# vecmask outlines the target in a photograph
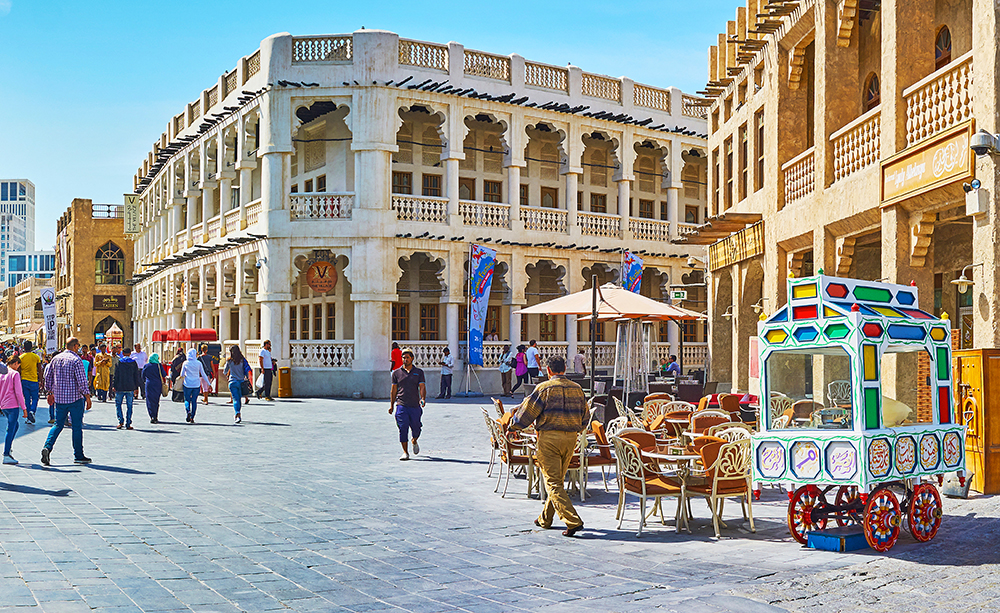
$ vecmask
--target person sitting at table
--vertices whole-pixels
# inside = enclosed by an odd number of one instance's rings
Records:
[[[680,368],[677,362],[676,355],[670,355],[669,360],[661,361],[661,374],[667,376],[676,376],[680,375]]]

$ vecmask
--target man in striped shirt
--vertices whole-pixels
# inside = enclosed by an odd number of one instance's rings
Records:
[[[92,461],[83,454],[83,433],[82,428],[84,411],[91,409],[91,400],[89,387],[83,363],[78,353],[80,342],[75,336],[66,341],[66,349],[52,358],[44,377],[50,406],[54,404],[56,412],[55,422],[49,433],[41,453],[41,463],[48,467],[52,448],[63,428],[68,414],[71,418],[72,440],[76,464],[88,464]]]
[[[548,380],[538,385],[516,411],[511,423],[512,429],[522,429],[533,423],[538,434],[536,460],[542,473],[548,495],[540,516],[534,521],[535,525],[546,529],[550,528],[556,512],[565,523],[564,536],[573,536],[583,528],[583,522],[577,513],[564,486],[564,480],[572,458],[580,432],[587,426],[588,412],[586,398],[581,386],[565,377],[566,366],[565,359],[559,355],[548,358],[547,367]]]

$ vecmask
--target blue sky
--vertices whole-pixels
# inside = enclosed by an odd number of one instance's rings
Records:
[[[36,184],[37,248],[50,248],[54,241],[55,221],[76,197],[92,198],[96,202],[117,204],[131,187],[134,172],[172,116],[270,34],[286,31],[296,35],[346,33],[362,28],[391,30],[406,38],[440,42],[457,41],[470,48],[504,54],[518,53],[526,58],[558,65],[573,64],[591,72],[629,77],[646,84],[678,87],[692,93],[705,85],[708,50],[742,1],[738,0],[662,0],[557,2],[513,0],[505,2],[320,2],[316,1],[164,2],[0,0],[0,178],[28,178]]]

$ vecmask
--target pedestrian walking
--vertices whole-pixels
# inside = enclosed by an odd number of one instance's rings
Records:
[[[208,396],[212,389],[212,383],[215,379],[215,365],[213,357],[208,352],[208,344],[202,344],[199,349],[199,360],[202,364],[207,375],[208,375],[210,382],[201,386],[201,391],[203,395],[203,401],[206,405],[209,404]]]
[[[515,357],[515,362],[514,373],[517,378],[517,382],[511,390],[511,395],[523,384],[529,383],[529,371],[527,365],[526,347],[522,344],[517,346],[517,353]]]
[[[7,372],[0,375],[0,411],[6,419],[6,434],[3,453],[3,464],[18,464],[17,460],[12,456],[12,444],[19,427],[18,418],[25,409],[26,405],[19,369],[21,365],[21,360],[17,355],[13,355],[7,359]]]
[[[100,345],[94,359],[94,366],[95,370],[94,385],[98,399],[102,402],[106,402],[110,385],[110,379],[112,364],[113,364],[111,355],[109,354],[105,345]]]
[[[539,357],[540,353],[536,345],[536,340],[533,339],[529,341],[529,346],[526,353],[527,369],[531,379],[529,380],[533,381],[539,376],[540,368]]]
[[[71,417],[72,438],[75,464],[89,464],[92,460],[84,455],[83,442],[83,412],[91,408],[92,403],[82,361],[77,353],[80,343],[76,337],[70,337],[66,342],[66,350],[61,352],[53,358],[45,373],[45,384],[48,391],[47,400],[50,405],[55,405],[55,422],[50,430],[41,453],[42,464],[46,466],[50,465],[50,454],[57,439],[66,424],[67,415]]]
[[[437,399],[450,399],[452,392],[452,381],[453,375],[454,359],[450,354],[450,349],[446,347],[443,350],[443,356],[439,363],[441,370],[440,391]]]
[[[394,371],[402,366],[402,355],[401,350],[397,342],[392,342],[391,346],[390,359],[391,364],[389,370]]]
[[[141,373],[148,361],[148,357],[147,353],[143,351],[140,343],[135,343],[133,348],[132,357],[135,361],[141,376]],[[136,398],[138,399],[144,397],[144,386],[140,384]]]
[[[233,406],[235,414],[234,419],[236,423],[241,423],[241,401],[244,391],[244,383],[248,380],[249,366],[238,346],[235,345],[230,347],[230,354],[226,362],[222,372],[228,377],[228,386],[231,394]]]
[[[34,424],[39,398],[39,385],[38,366],[42,359],[33,351],[33,342],[25,341],[23,346],[24,352],[20,357],[20,376],[23,394],[25,402],[24,416],[27,424]]]
[[[151,424],[157,424],[160,399],[163,392],[166,386],[166,381],[159,357],[158,353],[153,353],[149,358],[148,362],[141,370],[146,405]]]
[[[273,379],[273,374],[274,362],[271,353],[271,341],[265,340],[260,351],[259,358],[260,366],[263,377],[263,385],[257,392],[258,399],[263,396],[267,401],[273,401],[271,393],[271,387]]]
[[[498,369],[501,376],[503,392],[503,396],[507,397],[512,395],[511,388],[513,369],[516,364],[515,355],[512,345],[508,344],[505,348],[504,352],[501,357]]]
[[[580,374],[587,375],[586,355],[582,347],[577,349],[577,353],[574,357],[574,371],[576,374]]]
[[[131,356],[131,348],[124,346],[121,358],[117,360],[112,376],[111,389],[113,389],[118,422],[117,429],[133,430],[132,422],[134,397],[136,392],[141,385],[140,371],[135,361]],[[123,399],[126,405],[126,413],[123,417],[122,407]]]
[[[576,511],[564,486],[564,480],[575,450],[578,437],[587,425],[588,412],[586,398],[581,386],[565,377],[565,360],[560,356],[552,356],[547,361],[548,379],[538,385],[535,389],[521,404],[512,418],[510,428],[517,430],[525,428],[533,423],[537,432],[536,462],[542,473],[547,495],[541,514],[534,522],[536,526],[549,530],[556,512],[565,524],[564,536],[573,536],[583,528],[584,523]]]
[[[187,352],[187,359],[183,364],[181,368],[181,376],[183,379],[183,384],[184,404],[187,415],[186,422],[191,424],[195,423],[195,419],[198,397],[202,383],[209,383],[210,381],[202,363],[198,360],[196,350],[192,348]]]
[[[395,412],[395,418],[399,433],[399,438],[403,451],[399,459],[403,461],[410,459],[408,447],[409,434],[412,433],[412,446],[414,454],[419,454],[420,448],[418,442],[422,426],[421,421],[423,409],[426,403],[425,376],[423,370],[414,366],[414,355],[412,350],[408,348],[401,351],[402,366],[392,372],[392,382],[390,394],[391,404],[388,411],[391,416]]]

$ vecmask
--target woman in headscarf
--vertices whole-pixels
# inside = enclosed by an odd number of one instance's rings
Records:
[[[198,358],[196,349],[191,348],[187,353],[187,360],[182,364],[181,373],[183,380],[184,403],[187,414],[187,423],[194,423],[197,406],[197,402],[202,383],[210,384],[211,382],[201,362]]]
[[[151,424],[158,424],[158,413],[160,400],[165,381],[158,354],[154,353],[149,357],[149,361],[143,368],[141,372],[146,405]]]
[[[95,377],[94,384],[98,398],[102,402],[106,402],[108,392],[110,385],[110,375],[112,363],[112,358],[107,352],[106,345],[101,345],[98,350],[97,354],[94,358]]]

